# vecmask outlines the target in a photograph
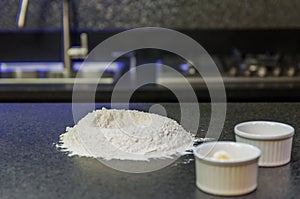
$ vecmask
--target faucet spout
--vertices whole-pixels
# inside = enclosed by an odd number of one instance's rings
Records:
[[[17,17],[17,25],[19,28],[23,28],[25,23],[26,16],[29,0],[20,0],[20,4],[19,11]]]

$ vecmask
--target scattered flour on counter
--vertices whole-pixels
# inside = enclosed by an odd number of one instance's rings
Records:
[[[89,157],[100,158],[107,160],[115,159],[126,160],[148,160],[151,158],[156,158],[161,159],[166,158],[170,158],[175,155],[179,155],[184,154],[186,150],[193,148],[194,139],[193,135],[188,132],[174,120],[166,117],[155,114],[132,110],[123,110],[109,109],[101,108],[103,109],[94,111],[88,114],[83,118],[73,127],[67,127],[65,133],[60,136],[60,140],[57,147],[63,151],[68,151],[70,156],[76,155]]]

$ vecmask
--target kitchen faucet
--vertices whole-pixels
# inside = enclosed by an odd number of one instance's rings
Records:
[[[81,33],[80,38],[81,42],[81,46],[75,46],[71,47],[70,36],[70,19],[69,14],[70,16],[69,8],[69,4],[70,0],[63,0],[63,36],[64,58],[65,74],[64,72],[65,77],[70,77],[72,70],[72,64],[71,60],[73,57],[76,58],[83,58],[87,55],[88,51],[88,41],[87,34],[85,33]]]
[[[70,17],[69,6],[70,0],[62,0],[63,2],[63,9],[62,13],[63,21],[63,51],[64,67],[64,71],[63,73],[64,77],[71,77],[72,69],[72,58],[83,58],[87,55],[88,51],[88,41],[87,34],[85,33],[81,33],[80,38],[81,42],[81,46],[71,46],[70,35]],[[26,15],[28,6],[29,0],[20,0],[20,7],[19,12],[17,18],[17,24],[19,28],[23,28],[25,24]]]

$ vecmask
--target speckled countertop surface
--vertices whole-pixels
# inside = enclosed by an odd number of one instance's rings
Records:
[[[187,163],[188,159],[193,158],[192,154],[183,156],[173,164],[158,171],[142,174],[133,174],[120,172],[107,167],[90,158],[69,157],[65,154],[56,150],[54,143],[58,142],[58,136],[64,131],[65,127],[73,124],[71,104],[17,104],[8,104],[0,104],[0,158],[0,198],[213,198],[218,197],[206,194],[197,189],[195,185],[194,168],[194,161]],[[233,126],[239,122],[249,120],[274,120],[288,123],[294,126],[296,130],[293,144],[292,159],[290,164],[275,168],[259,168],[258,190],[250,194],[236,198],[298,198],[300,194],[300,138],[299,133],[300,103],[235,103],[228,105],[227,119],[220,140],[233,140]],[[201,104],[201,128],[199,132],[206,130],[210,116],[210,104]],[[168,116],[179,119],[178,105],[167,105]],[[150,106],[146,104],[132,104],[131,108],[147,111]],[[102,103],[96,106],[101,107]],[[191,109],[191,119],[193,114]]]

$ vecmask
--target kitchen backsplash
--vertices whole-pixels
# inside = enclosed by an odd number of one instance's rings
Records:
[[[299,12],[300,8],[300,1],[296,0],[194,0],[95,0],[70,0],[71,8],[72,29],[91,29],[96,31],[101,29],[130,28],[146,26],[154,26],[178,29],[240,29],[289,28],[300,28]],[[62,7],[62,0],[29,0],[28,12],[25,27],[26,30],[34,30],[38,29],[47,30],[61,29],[62,23],[61,13]],[[19,4],[19,0],[1,0],[0,3],[0,31],[17,31],[16,20]]]

